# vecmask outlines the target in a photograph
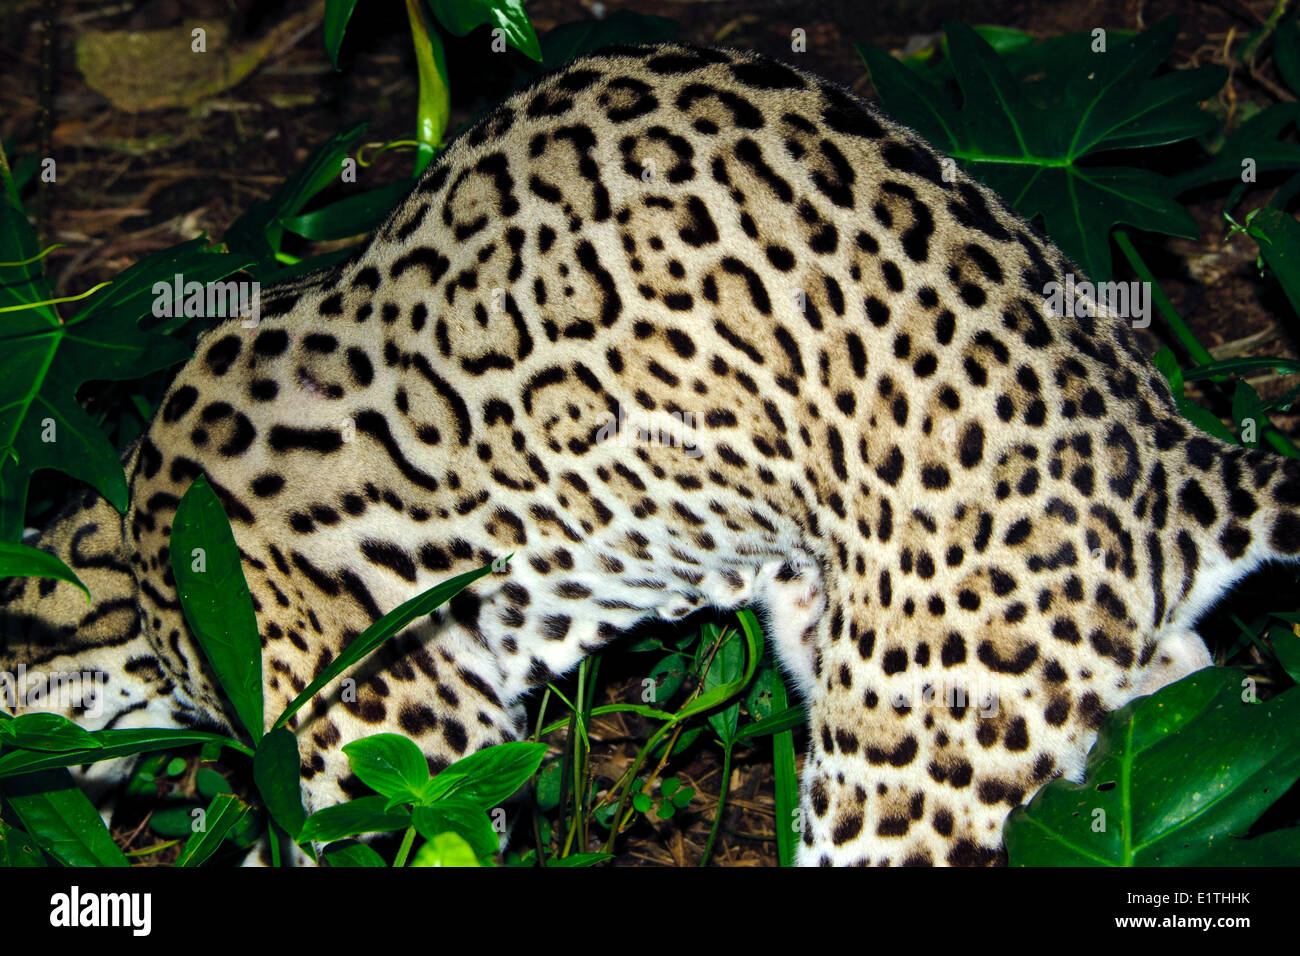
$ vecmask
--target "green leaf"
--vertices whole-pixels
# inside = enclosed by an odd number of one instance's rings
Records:
[[[1257,242],[1260,254],[1273,276],[1279,281],[1294,311],[1300,314],[1300,225],[1291,214],[1269,205],[1261,210],[1253,219],[1247,231]]]
[[[230,794],[234,792],[230,784],[223,775],[210,768],[200,766],[195,775],[195,786],[200,796],[209,801],[221,794]]]
[[[32,713],[22,715],[8,721],[0,722],[0,740],[9,746],[33,750],[62,752],[89,749],[97,749],[102,746],[92,734],[67,718],[53,713]]]
[[[250,806],[231,794],[221,794],[212,800],[203,817],[203,828],[196,832],[192,832],[175,863],[177,867],[198,867],[215,853],[230,832],[249,810]]]
[[[1179,142],[1210,130],[1216,121],[1197,106],[1221,86],[1226,73],[1218,68],[1180,70],[1151,79],[1150,75],[1167,57],[1177,33],[1177,21],[1169,17],[1136,38],[1109,34],[1106,53],[1093,53],[1091,33],[1075,34],[1016,52],[1018,77],[974,29],[958,22],[945,22],[951,71],[961,92],[960,107],[945,87],[897,63],[881,51],[858,45],[887,112],[918,130],[965,165],[970,173],[1006,198],[1027,219],[1041,218],[1052,239],[1095,281],[1108,280],[1111,273],[1109,237],[1112,226],[1123,222],[1151,231],[1190,237],[1197,235],[1195,221],[1177,201],[1174,184],[1142,168],[1096,166],[1082,161],[1099,153]]]
[[[808,723],[808,715],[804,707],[796,705],[777,712],[766,718],[745,725],[737,731],[736,740],[750,739],[771,734],[777,734]],[[782,683],[780,699],[785,699],[785,689]],[[776,696],[774,689],[774,704]]]
[[[89,732],[99,745],[87,749],[54,753],[30,751],[10,751],[0,755],[0,779],[36,771],[83,764],[179,747],[191,744],[209,744],[229,747],[250,754],[249,748],[230,738],[207,732],[153,728],[120,730],[116,729]]]
[[[702,685],[707,692],[719,686],[737,681],[745,670],[745,645],[740,633],[729,631],[721,638],[722,642],[708,670],[704,675]],[[719,739],[725,744],[733,741],[739,720],[740,704],[739,699],[729,706],[709,715],[707,719]]]
[[[1194,424],[1203,431],[1228,443],[1236,444],[1236,437],[1227,426],[1208,410],[1186,399],[1176,400],[1176,405],[1179,411],[1186,419]]]
[[[23,828],[44,851],[65,866],[126,867],[129,862],[114,842],[98,811],[64,769],[31,774],[6,781],[4,789],[5,801]]]
[[[1261,399],[1256,390],[1244,380],[1237,380],[1232,401],[1232,419],[1236,424],[1241,435],[1240,444],[1253,448],[1258,446],[1260,436],[1269,422]],[[1253,433],[1254,439],[1248,442],[1244,436],[1248,433]]]
[[[764,720],[773,714],[772,703],[774,683],[783,679],[770,654],[765,651],[764,657],[760,663],[745,699],[745,707],[748,714],[754,721]]]
[[[349,644],[285,709],[275,723],[275,727],[283,726],[293,714],[323,688],[417,618],[424,617],[459,593],[471,583],[492,571],[491,564],[479,569],[462,574],[439,584],[405,602],[375,622]]]
[[[60,559],[54,555],[28,545],[0,540],[0,578],[27,576],[58,579],[74,584],[85,593],[89,602],[90,592],[69,567]]]
[[[613,859],[614,855],[605,853],[577,853],[564,857],[547,859],[546,867],[588,867],[609,859]]]
[[[438,835],[421,846],[410,863],[411,867],[476,867],[480,865],[473,849],[461,836],[455,833],[447,832]]]
[[[372,847],[352,839],[333,844],[325,849],[325,859],[331,867],[354,867],[387,868],[386,862]]]
[[[155,811],[149,818],[149,826],[158,835],[171,838],[183,837],[187,838],[193,834],[194,815],[197,810],[206,813],[206,808],[198,803],[188,801],[176,805],[172,805]]]
[[[340,69],[338,59],[346,28],[358,0],[326,0],[323,22],[324,43],[335,71]]]
[[[354,773],[367,786],[386,797],[412,803],[420,802],[423,788],[430,777],[427,760],[417,745],[407,738],[398,734],[382,733],[353,741],[342,748]]]
[[[458,796],[444,799],[430,805],[416,807],[412,814],[412,821],[418,832],[428,840],[433,840],[441,833],[452,832],[464,838],[478,857],[489,856],[499,850],[500,840],[484,810],[470,800]]]
[[[442,146],[450,114],[449,80],[444,47],[438,31],[434,28],[427,11],[417,0],[408,0],[406,7],[411,30],[418,75],[418,93],[416,135],[417,148],[414,175],[419,177]]]
[[[1152,357],[1152,362],[1167,380],[1173,393],[1175,400],[1182,400],[1184,390],[1184,375],[1173,352],[1169,346],[1165,345],[1160,347]]]
[[[1179,194],[1210,183],[1227,181],[1241,184],[1246,168],[1243,163],[1249,159],[1255,175],[1281,170],[1293,170],[1300,165],[1300,146],[1280,138],[1300,117],[1300,103],[1278,103],[1270,106],[1253,116],[1227,136],[1209,161],[1171,178],[1172,189]]]
[[[255,742],[261,739],[264,729],[261,641],[249,591],[243,572],[239,550],[221,503],[203,475],[198,476],[184,495],[175,513],[170,540],[170,562],[186,620],[243,725]]]
[[[632,805],[638,812],[645,813],[649,811],[652,805],[652,798],[647,794],[643,792],[639,792],[634,795],[632,799]]]
[[[541,770],[537,780],[535,796],[538,808],[544,812],[552,810],[559,804],[562,782],[563,765],[561,760],[554,760]]]
[[[1293,15],[1281,23],[1274,34],[1273,43],[1273,56],[1274,64],[1293,93],[1300,95],[1300,22]]]
[[[224,234],[223,239],[230,249],[253,257],[257,264],[255,271],[261,279],[282,271],[275,255],[280,249],[284,231],[283,220],[298,216],[309,200],[332,184],[339,181],[344,161],[369,124],[361,123],[333,136],[314,151],[295,173],[284,182],[269,199],[252,203],[244,213]]]
[[[793,867],[796,860],[796,834],[794,825],[798,808],[798,784],[792,730],[782,729],[773,735],[774,804],[775,808],[774,826],[780,866]],[[788,695],[784,682],[779,682],[773,686],[773,707],[776,713],[769,721],[777,719],[780,715],[803,708],[787,708]],[[756,730],[758,725],[768,721],[760,721],[751,726]]]
[[[680,29],[677,22],[668,18],[638,13],[621,8],[600,19],[587,19],[561,24],[548,31],[541,41],[541,69],[547,71],[559,69],[580,56],[591,53],[603,47],[619,45],[661,43],[675,40]]]
[[[377,795],[359,798],[346,803],[322,809],[308,817],[298,835],[298,841],[303,843],[313,841],[326,843],[363,833],[384,832],[406,828],[411,822],[410,812],[402,810],[384,810],[386,797]]]
[[[45,858],[34,840],[27,833],[6,824],[0,819],[0,868],[21,867],[46,867]]]
[[[653,682],[653,702],[657,704],[665,703],[673,697],[680,688],[688,672],[689,662],[683,654],[670,654],[660,659],[652,668],[648,676]]]
[[[1293,681],[1300,684],[1300,638],[1293,629],[1272,626],[1269,630],[1269,640],[1277,660]]]
[[[1295,867],[1300,864],[1300,827],[1293,827],[1266,833],[1248,840],[1226,838],[1212,848],[1200,865],[1226,867]]]
[[[18,542],[31,474],[41,468],[55,468],[92,485],[122,512],[128,507],[126,480],[117,451],[75,399],[81,384],[93,380],[129,380],[165,368],[190,356],[186,344],[139,328],[139,321],[150,314],[155,303],[153,284],[183,270],[187,278],[202,281],[240,270],[245,260],[201,249],[205,242],[199,238],[149,257],[119,275],[105,291],[98,292],[74,319],[66,320],[56,305],[47,304],[52,294],[38,260],[21,266],[0,265],[0,308],[26,307],[19,311],[5,312],[0,323],[0,540]],[[36,239],[7,177],[0,187],[0,262],[18,262],[36,254]]]
[[[292,838],[296,839],[307,816],[302,804],[300,773],[300,758],[296,736],[286,728],[279,728],[264,736],[258,746],[253,761],[254,780],[265,807],[275,822]]]
[[[312,241],[336,241],[368,233],[382,222],[387,215],[410,191],[413,185],[412,180],[402,180],[342,199],[308,213],[283,218],[281,222],[285,229]]]
[[[492,810],[517,791],[537,770],[546,752],[547,744],[522,742],[508,742],[482,749],[452,764],[433,778],[435,782],[447,774],[462,777],[449,792],[460,798],[468,800],[483,810]]]
[[[428,6],[443,27],[457,36],[464,36],[479,26],[489,24],[499,27],[509,45],[521,51],[532,60],[541,61],[542,55],[538,38],[523,6],[522,0],[428,0]]]
[[[1028,806],[1013,809],[1004,832],[1010,860],[1015,865],[1191,866],[1228,858],[1247,863],[1246,847],[1238,843],[1264,811],[1300,777],[1300,689],[1291,690],[1263,704],[1243,702],[1244,671],[1214,667],[1196,673],[1150,696],[1139,698],[1107,717],[1089,758],[1082,784],[1056,779],[1041,790]]]

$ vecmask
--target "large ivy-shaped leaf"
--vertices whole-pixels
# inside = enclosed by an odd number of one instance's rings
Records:
[[[1300,689],[1293,689],[1265,703],[1252,702],[1243,671],[1210,667],[1152,695],[1139,698],[1107,717],[1088,759],[1084,780],[1080,784],[1058,779],[1042,789],[1027,806],[1017,807],[1008,818],[1004,836],[1012,865],[1161,866],[1263,864],[1276,863],[1283,852],[1291,852],[1290,865],[1297,864],[1295,832],[1284,831],[1243,839],[1262,813],[1300,777]]]
[[[1109,232],[1120,222],[1165,234],[1196,237],[1196,223],[1176,200],[1174,183],[1146,170],[1082,162],[1100,153],[1179,142],[1207,131],[1216,121],[1197,106],[1221,86],[1226,72],[1214,67],[1178,71],[1152,79],[1150,75],[1167,57],[1177,33],[1177,19],[1169,17],[1139,36],[1107,35],[1105,52],[1093,50],[1094,36],[1086,33],[1063,37],[1015,54],[1016,75],[973,28],[957,22],[945,23],[951,72],[957,78],[955,90],[899,63],[883,51],[858,44],[885,108],[964,164],[970,173],[1000,193],[1028,220],[1040,216],[1049,235],[1095,281],[1111,278]]]
[[[113,445],[76,401],[77,388],[89,380],[130,380],[177,363],[191,355],[185,343],[141,329],[139,320],[150,314],[157,298],[152,289],[157,281],[171,282],[178,272],[187,280],[207,282],[236,272],[248,261],[239,257],[203,252],[203,240],[194,240],[152,256],[123,273],[73,318],[66,319],[54,304],[37,255],[36,238],[5,168],[0,171],[0,304],[0,322],[0,541],[17,542],[21,535],[26,497],[32,473],[41,468],[55,468],[92,485],[121,511],[127,510],[127,482]]]

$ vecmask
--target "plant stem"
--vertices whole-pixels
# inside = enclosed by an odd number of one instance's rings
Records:
[[[722,775],[715,817],[710,833],[698,865],[700,867],[706,867],[720,829],[729,788],[731,760],[732,756],[732,742],[724,744]]]
[[[1126,231],[1118,228],[1113,234],[1118,245],[1141,280],[1148,284],[1151,290],[1153,301],[1176,338],[1196,365],[1208,364],[1213,361],[1213,355],[1201,345],[1174,306],[1164,293],[1154,276],[1134,246]]]
[[[403,868],[406,864],[407,858],[413,843],[416,831],[413,824],[407,827],[392,868]]]
[[[1141,280],[1148,284],[1152,292],[1152,299],[1172,331],[1195,365],[1206,365],[1215,361],[1211,353],[1201,345],[1176,309],[1160,287],[1153,274],[1137,251],[1125,230],[1117,229],[1113,234],[1119,247]],[[1263,437],[1275,450],[1289,457],[1300,457],[1300,449],[1270,421],[1266,420],[1263,431]]]

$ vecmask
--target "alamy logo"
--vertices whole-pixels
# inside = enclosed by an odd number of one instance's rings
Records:
[[[1087,280],[1076,282],[1074,274],[1066,274],[1064,283],[1052,281],[1043,288],[1047,307],[1052,315],[1059,317],[1088,317],[1105,313],[1118,318],[1132,319],[1131,326],[1137,329],[1148,328],[1151,320],[1151,291],[1148,283],[1136,281],[1130,282],[1106,282],[1094,283]]]
[[[28,671],[25,664],[20,663],[14,672],[0,670],[0,702],[13,714],[22,709],[44,709],[65,710],[78,707],[79,716],[92,719],[101,716],[108,674],[102,671],[58,672],[47,674],[38,670]]]
[[[629,411],[620,404],[617,417],[608,411],[604,413],[595,437],[596,445],[613,441],[617,447],[629,447],[637,445],[660,445],[682,449],[688,458],[700,458],[703,453],[694,439],[698,416],[689,412],[655,412]]]
[[[130,927],[134,936],[148,936],[151,931],[151,893],[81,893],[77,885],[73,885],[68,893],[56,893],[51,898],[50,925],[54,927]]]
[[[203,283],[195,280],[185,281],[182,274],[176,273],[172,282],[160,281],[154,284],[151,291],[155,297],[152,309],[153,316],[159,318],[188,317],[228,318],[238,316],[244,317],[246,327],[256,327],[260,319],[260,283],[236,281]]]

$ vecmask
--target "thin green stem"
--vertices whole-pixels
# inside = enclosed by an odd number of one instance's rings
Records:
[[[1213,355],[1199,343],[1194,334],[1163,291],[1130,239],[1125,230],[1118,229],[1113,233],[1117,243],[1138,276],[1151,290],[1152,300],[1175,336],[1195,365],[1206,365],[1215,361]],[[1263,430],[1263,437],[1273,448],[1283,455],[1300,458],[1300,449],[1270,421],[1266,421]]]
[[[1125,230],[1117,228],[1112,235],[1139,278],[1149,286],[1154,303],[1176,338],[1196,365],[1208,364],[1214,360],[1210,352],[1201,345],[1191,330],[1161,288],[1155,277],[1139,254]]]
[[[400,868],[404,867],[413,844],[416,831],[413,823],[406,830],[393,865],[394,868]]]
[[[698,864],[699,867],[706,867],[719,832],[725,808],[729,787],[732,752],[732,743],[728,742],[724,746],[720,788],[715,816],[709,836]]]

